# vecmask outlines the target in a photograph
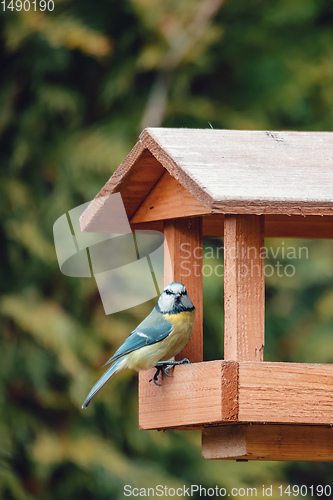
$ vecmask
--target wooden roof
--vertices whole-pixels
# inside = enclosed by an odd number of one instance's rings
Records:
[[[86,211],[81,218],[81,230],[94,231],[94,220],[108,219],[107,208],[104,195],[121,192],[128,217],[134,222],[142,220],[162,220],[165,210],[171,210],[173,217],[229,213],[291,215],[333,215],[333,132],[284,132],[195,129],[146,128],[142,133],[138,142]]]

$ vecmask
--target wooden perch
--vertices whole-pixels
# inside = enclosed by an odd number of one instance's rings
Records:
[[[141,380],[139,396],[139,424],[141,429],[153,429],[207,427],[230,422],[239,423],[304,424],[327,425],[333,424],[333,366],[326,364],[316,364],[264,362],[240,362],[215,360],[214,361],[178,366],[172,371],[173,378],[163,377],[162,386],[158,387],[149,381],[153,376],[155,369],[141,373]]]

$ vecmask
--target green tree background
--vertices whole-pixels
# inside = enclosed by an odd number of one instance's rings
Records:
[[[332,130],[333,106],[333,3],[326,0],[201,0],[95,0],[55,0],[54,12],[19,12],[1,8],[0,27],[0,160],[1,271],[0,288],[0,498],[5,500],[40,499],[121,499],[125,483],[140,488],[161,484],[170,487],[193,484],[230,488],[260,486],[274,484],[333,484],[332,466],[324,463],[244,463],[203,461],[200,452],[200,432],[162,432],[138,431],[136,373],[122,373],[109,384],[85,413],[80,408],[85,395],[101,374],[101,366],[152,307],[152,303],[106,317],[93,279],[67,278],[60,273],[54,250],[52,228],[56,219],[75,206],[92,199],[134,145],[143,126],[199,127],[256,129]],[[333,248],[330,241],[301,241],[309,250],[309,259],[295,259],[296,274],[292,279],[272,277],[267,280],[267,346],[265,356],[269,360],[333,362]],[[222,353],[222,319],[223,289],[220,278],[205,278],[205,359],[215,358],[217,347]],[[276,248],[300,242],[271,240],[269,244]],[[216,239],[206,245],[220,245]]]

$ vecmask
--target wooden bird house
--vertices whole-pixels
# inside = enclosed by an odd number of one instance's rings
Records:
[[[81,217],[82,231],[95,231],[94,223],[102,214],[108,220],[107,208],[101,201],[106,194],[120,191],[132,229],[156,229],[165,232],[164,282],[181,281],[186,285],[197,310],[193,338],[177,358],[189,357],[193,364],[178,366],[173,373],[173,378],[164,377],[161,388],[149,382],[155,371],[139,373],[139,424],[141,429],[202,429],[202,454],[206,459],[333,461],[333,366],[328,364],[263,362],[265,327],[265,294],[264,261],[260,253],[265,237],[333,238],[333,133],[206,130],[152,128],[143,130],[140,140]],[[224,236],[224,360],[203,362],[202,236]],[[183,274],[180,250],[182,244],[186,244],[189,273]]]

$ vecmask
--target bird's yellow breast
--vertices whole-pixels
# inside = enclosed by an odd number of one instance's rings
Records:
[[[143,347],[126,355],[126,367],[137,370],[145,370],[155,366],[158,361],[166,361],[180,352],[185,346],[192,336],[195,310],[188,312],[182,312],[178,314],[166,314],[162,316],[173,326],[170,334],[163,340],[154,344]]]

